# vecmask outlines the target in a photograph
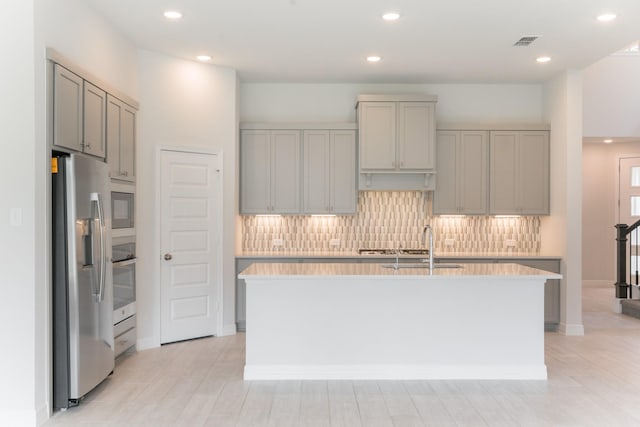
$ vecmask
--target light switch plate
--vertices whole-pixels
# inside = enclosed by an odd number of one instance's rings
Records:
[[[283,246],[283,239],[277,238],[272,240],[272,245],[275,246]]]
[[[508,247],[515,247],[516,245],[516,240],[511,239],[507,239],[506,241],[505,239],[505,246]]]
[[[13,227],[18,227],[22,226],[22,209],[20,208],[11,208],[10,211],[10,225]]]
[[[336,247],[340,246],[340,239],[331,239],[329,243],[330,246],[332,247]]]
[[[455,240],[453,239],[445,239],[444,244],[446,245],[444,246],[450,247],[454,246],[455,242]]]

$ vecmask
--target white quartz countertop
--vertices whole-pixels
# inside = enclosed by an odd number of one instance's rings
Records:
[[[382,258],[386,259],[395,257],[395,255],[390,255],[360,254],[356,252],[344,251],[345,252],[333,251],[315,251],[311,252],[301,251],[275,251],[247,251],[237,254],[235,258],[245,258],[249,259],[262,258],[268,259],[275,258],[306,258],[310,259],[317,258],[334,258],[338,259],[351,258]],[[452,252],[434,253],[434,257],[441,260],[452,259],[494,259],[498,258],[503,259],[561,259],[561,256],[549,254],[518,252],[508,251],[506,252]],[[410,258],[423,259],[428,255],[417,255],[401,254],[400,258],[406,259]]]
[[[384,264],[348,263],[255,263],[241,272],[238,277],[242,279],[285,279],[308,278],[324,278],[328,277],[346,279],[350,278],[357,279],[365,278],[372,279],[405,278],[409,279],[422,278],[426,279],[435,278],[476,278],[511,279],[515,277],[522,279],[560,279],[562,275],[513,263],[485,263],[459,264],[460,268],[435,268],[431,270],[427,268],[402,268],[396,269],[383,267]]]

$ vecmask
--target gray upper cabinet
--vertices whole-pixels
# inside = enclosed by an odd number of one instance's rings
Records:
[[[352,214],[356,212],[357,206],[356,171],[356,145],[355,130],[304,130],[303,135],[304,146],[303,179],[303,214]]]
[[[125,103],[113,96],[107,95],[107,130],[106,134],[107,142],[107,158],[110,168],[110,175],[112,179],[128,181],[135,181],[135,152],[136,130],[136,109]]]
[[[240,157],[240,214],[301,214],[300,191],[300,173],[301,153],[300,132],[293,130],[243,130],[241,134]]]
[[[80,151],[102,159],[107,158],[107,92],[57,63],[53,63],[53,113],[52,117],[53,129],[53,146],[74,151]]]
[[[102,158],[106,158],[106,92],[100,89],[91,83],[83,81],[84,90],[83,109],[84,113],[83,126],[83,148],[85,153],[90,154]]]
[[[360,168],[362,172],[387,171],[421,171],[435,169],[435,124],[434,120],[435,108],[433,102],[358,102],[358,114],[360,138]]]
[[[360,169],[363,171],[373,171],[380,170],[391,171],[396,169],[396,102],[360,102],[358,106],[359,140],[360,158]]]
[[[465,131],[447,130],[437,132],[437,157],[438,171],[434,195],[434,214],[488,214],[488,161],[488,131]]]
[[[83,151],[83,79],[75,74],[57,64],[54,64],[53,130],[54,134],[53,141],[54,145],[77,151]]]
[[[436,162],[435,133],[435,102],[399,102],[397,105],[397,132],[398,138],[396,167],[400,170],[419,171],[435,169]]]
[[[75,151],[80,151],[104,159],[106,155],[106,101],[107,95],[105,91],[58,64],[54,64],[53,113],[53,145]]]
[[[492,131],[490,135],[490,214],[549,215],[549,131]]]
[[[424,190],[433,189],[432,175],[436,169],[435,106],[437,97],[430,95],[359,95],[357,106],[359,141],[359,189],[364,190]]]

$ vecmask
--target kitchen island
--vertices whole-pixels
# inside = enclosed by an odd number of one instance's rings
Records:
[[[247,319],[245,380],[268,379],[547,379],[546,367],[544,363],[543,295],[545,279],[558,279],[560,275],[515,264],[460,264],[458,268],[385,268],[382,264],[332,263],[315,264],[255,263],[238,275],[247,283]]]

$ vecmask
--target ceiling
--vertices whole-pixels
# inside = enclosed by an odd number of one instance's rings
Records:
[[[138,47],[186,59],[205,53],[212,57],[211,63],[236,69],[242,82],[421,83],[533,83],[547,80],[564,69],[580,69],[640,39],[640,0],[447,0],[86,0],[91,5]],[[541,36],[528,47],[513,47],[516,41],[527,34]],[[178,21],[169,21],[162,16],[166,9],[180,10],[184,17]],[[617,13],[617,20],[601,24],[594,17],[605,12]],[[380,15],[391,10],[399,12],[402,16],[395,22],[385,22]],[[371,54],[382,56],[381,62],[370,64],[364,59]],[[548,55],[553,59],[544,65],[534,61],[539,55]]]

